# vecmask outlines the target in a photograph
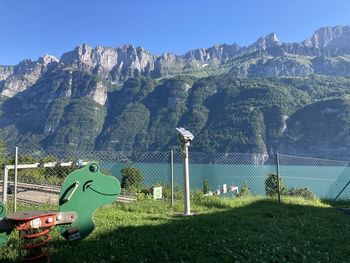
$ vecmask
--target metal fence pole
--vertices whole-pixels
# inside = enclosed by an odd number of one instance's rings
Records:
[[[279,205],[281,203],[280,196],[280,181],[279,166],[279,156],[277,152],[276,154],[276,161],[277,177],[277,189],[278,201]]]
[[[14,199],[13,208],[14,212],[16,212],[17,202],[17,186],[18,176],[17,178],[18,172],[18,168],[17,170],[18,162],[18,147],[15,147],[15,155],[14,172]]]
[[[347,182],[347,183],[343,188],[337,195],[334,200],[335,202],[338,198],[344,191],[348,186],[350,183],[350,181]]]
[[[9,171],[6,165],[4,166],[3,183],[3,194],[2,201],[4,205],[7,201],[8,181],[8,171]]]
[[[170,165],[171,181],[171,205],[173,208],[174,204],[174,169],[173,154],[173,150],[171,150],[170,153]]]

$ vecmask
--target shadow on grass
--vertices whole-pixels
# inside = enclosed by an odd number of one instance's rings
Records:
[[[246,206],[228,209],[207,214],[201,214],[190,217],[169,217],[165,219],[160,215],[140,215],[136,213],[124,212],[120,213],[115,217],[108,213],[103,220],[105,225],[99,225],[91,237],[80,242],[72,243],[57,239],[53,242],[52,261],[57,262],[346,262],[350,251],[350,218],[331,208],[303,205],[287,204],[277,205],[275,201],[261,200]],[[138,223],[141,217],[143,223]],[[129,222],[123,225],[123,220]]]
[[[337,207],[343,208],[350,207],[350,200],[339,200],[335,201],[332,199],[323,199],[322,202],[331,206],[335,208],[339,208]]]

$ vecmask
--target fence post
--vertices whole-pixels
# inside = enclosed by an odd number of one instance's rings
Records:
[[[279,156],[277,152],[276,154],[276,161],[277,177],[277,187],[278,201],[279,205],[281,203],[280,196],[280,181],[279,166]]]
[[[334,203],[338,198],[348,186],[350,183],[350,181],[347,182],[347,183],[343,188],[337,195],[334,200]]]
[[[15,155],[14,172],[14,199],[13,208],[14,212],[16,212],[17,202],[17,191],[18,171],[17,167],[18,165],[18,147],[15,147]]]
[[[3,183],[3,195],[2,200],[3,204],[6,204],[7,200],[8,183],[8,169],[6,165],[4,166]]]
[[[174,169],[173,154],[173,150],[171,150],[170,153],[170,165],[171,181],[171,205],[173,208],[174,204]]]

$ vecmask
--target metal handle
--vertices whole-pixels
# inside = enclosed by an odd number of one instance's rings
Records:
[[[67,198],[66,197],[64,201],[66,202],[70,200],[70,199],[73,195],[77,189],[79,185],[79,183],[77,180],[74,184],[74,188],[73,189]]]

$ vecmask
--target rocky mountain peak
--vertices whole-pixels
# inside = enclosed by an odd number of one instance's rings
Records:
[[[36,82],[44,72],[49,72],[53,69],[74,68],[78,71],[86,72],[92,75],[97,75],[102,79],[120,84],[129,78],[143,76],[155,78],[187,73],[200,74],[202,70],[209,74],[216,68],[229,70],[238,76],[243,78],[247,77],[266,76],[272,77],[281,76],[302,76],[310,74],[328,74],[336,72],[342,76],[349,76],[347,66],[350,62],[345,58],[333,58],[337,56],[350,55],[350,26],[336,26],[321,28],[310,38],[301,43],[281,43],[275,33],[271,33],[259,39],[250,46],[242,47],[236,44],[217,44],[207,48],[200,48],[192,50],[182,55],[171,53],[165,53],[161,55],[154,55],[144,48],[135,46],[131,44],[126,44],[119,47],[106,47],[100,46],[92,47],[86,44],[79,45],[73,50],[63,54],[59,60],[53,56],[46,55],[35,61],[27,59],[14,66],[0,66],[0,94],[11,96],[25,89]]]
[[[81,62],[87,62],[90,58],[92,48],[86,44],[82,44],[74,49],[73,51],[67,52],[62,55],[60,59],[60,62],[67,64],[70,64],[78,61]]]
[[[119,47],[118,49],[125,51],[131,50],[135,50],[135,48],[132,44],[126,43],[128,44],[125,44]]]
[[[45,56],[39,58],[38,61],[40,63],[44,65],[47,65],[51,63],[56,63],[60,61],[55,57],[51,55],[47,54],[43,55]]]
[[[77,59],[82,62],[89,63],[91,60],[91,55],[93,48],[86,44],[83,44],[81,45],[75,49],[78,57]]]
[[[19,64],[14,67],[14,74],[19,75],[19,74],[22,75],[28,74],[27,75],[39,68],[39,64],[41,68],[40,60],[34,61],[30,59],[23,59]]]
[[[148,51],[144,48],[142,47],[136,47],[131,44],[125,44],[120,47],[116,48],[118,54],[121,55],[128,55],[134,57],[134,58],[143,56],[147,55],[154,56]]]
[[[350,44],[348,41],[350,40],[350,27],[348,26],[335,26],[333,27],[323,27],[316,31],[312,37],[302,42],[305,46],[315,48],[325,48],[338,46],[336,47],[339,48],[346,46],[349,46]]]
[[[188,52],[181,57],[185,59],[185,60],[189,60],[199,62],[197,63],[223,62],[235,56],[241,49],[241,47],[237,44],[235,43],[231,45],[223,44],[216,44],[211,47],[207,48],[201,48],[193,50],[192,50]]]
[[[276,33],[271,33],[265,37],[265,41],[268,46],[279,45],[280,45],[280,42],[277,37]]]
[[[80,68],[81,66],[84,70],[93,71],[97,74],[105,75],[109,71],[116,65],[117,61],[117,53],[116,49],[108,47],[97,46],[93,48],[86,44],[82,44],[74,49],[74,50],[63,54],[60,59],[60,63],[73,66]]]
[[[265,50],[268,48],[276,46],[280,46],[281,44],[277,37],[278,36],[274,33],[271,33],[264,37],[261,37],[254,43],[247,48],[250,49],[260,49]]]

